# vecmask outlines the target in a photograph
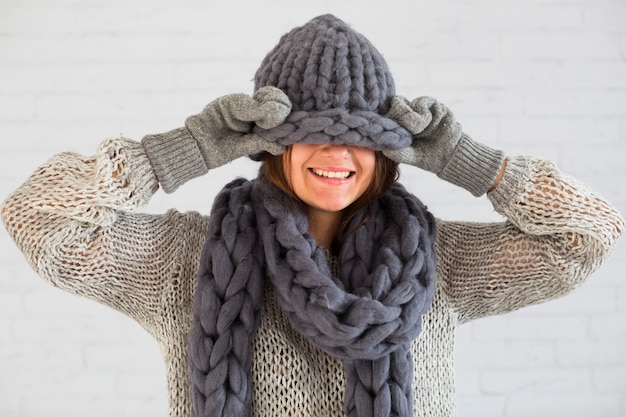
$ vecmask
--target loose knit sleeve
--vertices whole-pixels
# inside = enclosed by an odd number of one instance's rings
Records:
[[[180,269],[197,263],[188,259],[191,253],[198,252],[204,240],[207,219],[194,212],[183,214],[173,211],[161,215],[140,214],[135,211],[145,204],[158,186],[150,165],[141,145],[128,139],[116,138],[103,142],[95,157],[86,157],[73,153],[58,154],[37,169],[26,182],[7,198],[2,207],[2,220],[7,230],[37,273],[54,286],[95,300],[121,311],[134,318],[151,332],[155,333],[155,318],[161,313],[165,281],[164,276],[171,276],[171,285],[182,285],[180,275],[196,273]]]
[[[181,214],[173,210],[161,215],[140,214],[135,211],[146,202],[157,188],[156,179],[141,145],[130,140],[117,138],[103,142],[95,157],[88,158],[72,153],[56,155],[43,165],[2,204],[2,219],[5,227],[36,272],[45,280],[56,287],[107,305],[133,318],[159,341],[168,372],[170,416],[189,415],[190,408],[186,369],[186,339],[191,321],[192,302],[200,253],[205,237],[209,219],[194,212]]]
[[[506,222],[497,223],[439,222],[437,243],[439,284],[462,322],[485,316],[504,313],[562,296],[579,286],[609,255],[624,226],[624,221],[616,209],[582,183],[561,173],[553,162],[538,159],[519,157],[509,160],[503,178],[495,189],[489,192],[488,196],[496,211],[506,217]]]

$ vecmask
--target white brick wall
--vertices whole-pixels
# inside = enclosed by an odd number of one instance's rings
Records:
[[[460,0],[316,1],[303,6],[288,0],[253,1],[143,0],[0,0],[0,199],[6,196],[52,153],[69,150],[91,155],[102,138],[120,133],[139,140],[144,134],[170,130],[218,95],[238,91],[251,92],[251,79],[263,56],[284,32],[316,15],[333,11],[371,39],[386,57],[395,76],[398,92],[404,96],[433,95],[449,105],[472,137],[513,154],[531,154],[554,159],[563,170],[587,182],[626,214],[626,52],[626,2],[622,0]],[[626,417],[626,241],[621,241],[609,260],[588,283],[568,297],[507,315],[478,321],[459,329],[457,364],[459,417],[519,416]],[[166,416],[164,369],[156,343],[133,322],[118,313],[45,285],[30,269],[5,232],[0,232],[0,417],[61,416]],[[404,168],[402,180],[442,219],[498,220],[487,202],[411,168]],[[239,174],[253,175],[257,167],[243,159],[220,169],[206,178],[190,182],[174,195],[157,194],[146,210],[160,212],[170,207],[208,211],[212,196],[227,179]]]

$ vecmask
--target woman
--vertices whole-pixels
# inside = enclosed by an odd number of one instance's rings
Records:
[[[454,416],[453,348],[455,327],[472,319],[506,312],[561,296],[578,286],[605,260],[623,229],[623,219],[611,205],[574,179],[562,175],[552,162],[526,157],[509,157],[469,138],[447,108],[429,97],[409,101],[395,94],[392,78],[382,57],[364,37],[333,16],[321,16],[286,34],[267,56],[256,74],[254,96],[231,95],[215,100],[178,130],[144,137],[140,143],[120,137],[104,141],[93,158],[67,153],[55,156],[35,172],[2,206],[3,223],[37,272],[54,285],[109,305],[135,319],[159,341],[167,368],[171,416],[204,415],[371,415]],[[507,221],[487,224],[437,221],[418,200],[397,183],[397,163],[416,165],[479,196],[485,194]],[[248,155],[263,161],[257,180],[234,180],[216,197],[210,218],[194,212],[151,215],[136,212],[160,186],[171,193],[183,183],[233,159]]]

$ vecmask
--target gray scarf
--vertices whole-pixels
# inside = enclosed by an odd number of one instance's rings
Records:
[[[190,336],[190,365],[194,413],[196,417],[236,417],[249,415],[252,392],[251,380],[249,375],[252,343],[259,321],[264,275],[271,280],[280,306],[286,313],[293,327],[317,347],[343,360],[347,380],[344,407],[347,417],[413,416],[412,387],[413,365],[409,346],[421,331],[421,319],[431,305],[435,283],[434,219],[419,200],[398,184],[354,218],[348,230],[357,227],[344,240],[339,256],[340,275],[334,278],[329,269],[326,253],[308,232],[308,220],[305,212],[261,174],[255,181],[239,179],[227,185],[215,199],[206,243],[202,255],[194,308],[194,323]]]

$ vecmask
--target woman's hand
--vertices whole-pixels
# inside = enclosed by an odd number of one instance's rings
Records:
[[[461,125],[447,107],[430,97],[420,97],[412,101],[399,97],[394,97],[388,116],[409,131],[413,136],[413,142],[411,146],[404,149],[384,151],[385,155],[396,162],[408,164],[434,173],[441,178],[466,189],[476,196],[482,195],[492,187],[501,169],[504,159],[503,153],[476,142],[463,133]]]
[[[266,152],[277,154],[284,152],[284,146],[267,140],[252,132],[255,125],[267,129],[281,125],[291,112],[291,104],[287,96],[279,88],[265,87],[260,89],[252,96],[240,93],[223,96],[209,103],[201,113],[188,117],[184,126],[166,133],[149,135],[142,138],[142,143],[161,186],[165,192],[171,193],[187,181],[205,174],[212,169],[244,156],[257,155]]]
[[[291,111],[291,104],[286,94],[276,87],[263,87],[252,96],[242,93],[226,95],[211,102],[200,114],[189,117],[186,122],[186,126],[201,148],[208,169],[215,168],[238,158],[264,152],[268,152],[275,155],[283,152],[285,147],[277,143],[268,141],[253,133],[252,130],[255,124],[265,129],[270,129],[283,123]]]
[[[388,116],[409,131],[415,137],[411,147],[393,151],[384,151],[385,155],[396,162],[409,164],[433,173],[438,174],[444,169],[451,157],[463,133],[461,126],[455,119],[453,114],[442,104],[430,97],[420,97],[411,101],[401,97],[393,97],[390,111]]]

